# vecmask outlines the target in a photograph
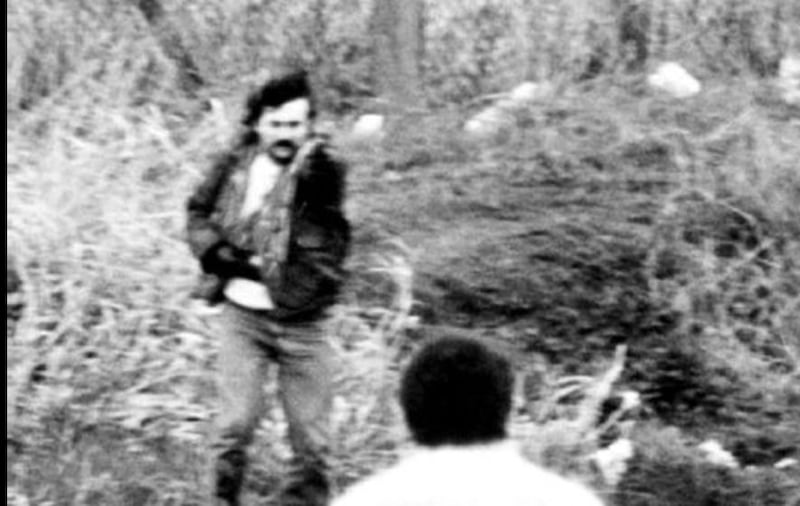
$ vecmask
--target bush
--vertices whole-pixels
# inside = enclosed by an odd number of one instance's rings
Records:
[[[424,317],[504,337],[515,346],[551,355],[552,373],[595,372],[597,356],[623,340],[630,348],[626,380],[642,389],[653,412],[695,434],[718,434],[744,463],[769,466],[779,457],[796,455],[800,399],[796,386],[800,305],[798,146],[790,114],[746,80],[706,87],[701,99],[681,102],[650,96],[635,77],[603,75],[578,87],[568,83],[584,70],[595,46],[614,38],[614,14],[586,9],[587,2],[429,2],[427,92],[433,105],[455,104],[415,125],[424,141],[413,147],[416,170],[374,171],[384,155],[380,150],[355,165],[351,180],[358,252],[350,266],[357,272],[333,323],[346,367],[337,381],[335,480],[342,485],[392,461],[408,442],[392,398],[398,366],[412,346],[402,328],[414,324],[411,279],[428,304]],[[201,503],[202,466],[196,449],[211,415],[209,367],[215,350],[204,325],[186,306],[197,269],[183,242],[183,202],[213,152],[227,142],[236,116],[214,102],[205,113],[175,89],[175,68],[129,2],[33,1],[8,4],[7,113],[8,243],[15,257],[8,270],[23,282],[8,305],[7,373],[8,501],[116,504]],[[369,65],[371,41],[364,33],[370,2],[331,1],[226,2],[164,2],[209,85],[200,93],[236,104],[264,72],[288,60],[316,63],[325,109],[349,114],[373,96]],[[773,56],[791,46],[797,10],[776,1],[755,12],[745,3],[703,2],[691,16],[685,1],[655,4],[650,36],[655,58],[684,56],[697,70],[747,73],[749,67],[769,69]],[[681,499],[677,484],[686,479],[692,501],[789,499],[785,477],[773,470],[712,470],[690,453],[688,437],[654,435],[654,450],[643,435],[640,459],[619,496],[630,505],[644,497]],[[506,90],[523,79],[553,78],[563,84],[550,100],[520,111],[510,132],[490,148],[463,140],[458,126],[483,94]],[[583,438],[568,418],[581,406],[558,406],[547,428],[519,418],[514,422],[541,435],[527,440],[531,454],[586,479],[588,453],[599,447],[599,437]],[[260,457],[250,490],[264,496],[283,465],[282,418],[271,412],[262,429],[271,449]],[[414,253],[387,239],[398,235],[428,239],[429,264],[410,264]],[[738,32],[749,34],[729,45]]]
[[[690,449],[690,443],[677,430],[648,427],[639,432],[635,438],[637,451],[614,497],[614,504],[618,506],[670,506],[674,505],[713,506],[782,506],[796,500],[800,481],[788,471],[767,468],[749,469],[733,469],[711,464],[703,460],[697,450]]]

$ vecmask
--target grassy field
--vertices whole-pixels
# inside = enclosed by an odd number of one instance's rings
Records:
[[[590,484],[615,505],[794,505],[800,502],[797,468],[775,469],[778,460],[800,456],[800,113],[781,101],[770,77],[758,77],[742,47],[756,47],[764,60],[797,46],[794,4],[775,1],[751,18],[772,36],[744,45],[721,45],[722,34],[756,7],[754,3],[705,2],[696,17],[696,38],[652,28],[658,55],[681,58],[704,80],[702,94],[680,102],[649,91],[642,76],[609,71],[586,83],[574,80],[588,44],[584,30],[557,31],[560,13],[544,0],[533,47],[547,47],[521,67],[505,49],[517,30],[494,46],[469,48],[457,62],[440,57],[467,32],[452,31],[475,22],[475,12],[450,6],[429,29],[430,112],[421,119],[413,166],[387,172],[383,147],[351,141],[345,134],[361,103],[369,103],[363,40],[343,34],[359,33],[364,9],[346,15],[339,2],[318,2],[330,25],[323,39],[337,56],[322,67],[327,126],[350,165],[348,214],[357,231],[350,264],[353,279],[330,324],[342,365],[337,381],[333,474],[340,487],[391,462],[409,446],[393,398],[398,367],[421,338],[449,333],[478,335],[512,352],[521,382],[512,431],[532,458]],[[280,58],[252,48],[257,25],[235,29],[248,13],[245,1],[222,13],[213,2],[168,2],[209,81],[199,94],[217,99],[207,108],[175,90],[172,66],[132,10],[121,3],[41,2],[7,4],[7,199],[8,283],[7,316],[7,504],[204,504],[206,431],[214,409],[212,374],[216,340],[188,297],[198,270],[184,242],[184,201],[214,152],[228,143],[243,93],[261,75],[252,69]],[[553,96],[517,111],[512,127],[488,142],[468,139],[460,128],[482,94],[498,91],[528,77],[547,78],[556,84]],[[288,451],[281,412],[275,409],[262,426],[247,495],[268,503]],[[620,482],[603,481],[588,456],[617,437],[631,438],[636,452]],[[695,446],[714,437],[741,463],[736,470],[709,464]],[[628,389],[640,393],[642,405],[616,419],[615,395]],[[691,18],[674,1],[657,13],[666,28]],[[278,29],[270,51],[308,39]],[[295,7],[278,20],[305,27],[311,13]],[[484,75],[470,69],[482,58],[499,64]],[[500,9],[520,9],[521,2],[500,3]]]

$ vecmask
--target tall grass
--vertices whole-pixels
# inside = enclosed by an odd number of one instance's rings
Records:
[[[213,408],[212,364],[215,344],[203,319],[190,310],[189,292],[198,270],[183,241],[183,202],[213,153],[231,137],[242,93],[272,65],[288,58],[320,63],[318,79],[326,85],[325,104],[346,110],[370,95],[369,40],[364,31],[369,2],[328,1],[308,2],[166,2],[209,85],[202,93],[219,98],[204,112],[175,90],[175,70],[137,11],[128,2],[38,1],[7,3],[7,241],[23,285],[21,319],[9,328],[7,343],[8,504],[202,504],[204,480],[203,443]],[[587,90],[568,86],[551,104],[519,119],[534,129],[509,140],[518,160],[538,151],[570,161],[598,153],[616,170],[637,177],[636,149],[648,142],[662,143],[687,186],[677,187],[653,236],[651,296],[655,302],[679,309],[686,325],[702,322],[709,358],[736,369],[781,403],[790,403],[800,350],[798,236],[800,187],[796,123],[749,79],[709,88],[700,102],[681,103],[650,97],[630,98],[636,84],[606,78]],[[436,192],[441,178],[422,181],[416,209],[378,174],[358,165],[353,172],[353,215],[363,248],[351,261],[356,280],[333,318],[331,333],[345,365],[337,379],[335,477],[340,486],[392,461],[409,443],[392,397],[398,371],[413,343],[404,331],[417,323],[412,312],[413,254],[396,242],[377,243],[364,231],[377,222],[371,211],[387,205],[399,231],[434,216],[457,222],[460,209]],[[539,1],[429,2],[427,81],[432,103],[466,102],[484,93],[506,89],[522,79],[579,75],[596,42],[614,40],[614,12],[595,3]],[[647,3],[656,15],[650,36],[657,58],[682,58],[704,74],[752,71],[752,53],[766,61],[797,47],[800,13],[792,2],[708,2],[695,6],[679,1]],[[572,431],[575,414],[593,417],[603,392],[587,396],[586,405],[554,406],[555,420],[515,419],[531,455],[588,479],[591,473],[585,457],[600,444],[595,435]],[[284,421],[276,410],[264,424],[261,440],[270,445],[249,488],[259,495],[275,480],[282,462]],[[713,254],[716,226],[730,218],[739,229],[755,233],[756,245],[726,259]],[[446,156],[480,173],[494,160],[475,161],[464,142],[432,120],[431,140],[449,136]],[[686,260],[671,277],[655,276],[665,251]],[[727,306],[771,307],[764,320],[750,321]],[[707,243],[673,241],[688,229],[701,229]],[[541,435],[568,433],[579,436],[566,447]],[[488,184],[479,191],[502,204],[503,194]],[[369,192],[376,187],[394,195],[376,204]],[[721,40],[744,31],[731,46]],[[547,123],[566,111],[567,120]]]
[[[800,50],[800,9],[794,2],[775,0],[760,3],[717,1],[568,1],[477,0],[472,2],[431,2],[427,3],[425,73],[426,91],[431,102],[439,105],[453,100],[464,102],[483,94],[505,90],[524,79],[551,79],[556,76],[576,77],[583,74],[590,59],[602,54],[607,72],[619,69],[622,61],[617,22],[625,4],[640,3],[651,19],[645,33],[653,60],[677,59],[703,75],[715,73],[768,74],[775,71],[780,56]],[[366,1],[319,0],[300,4],[283,0],[276,2],[191,2],[177,0],[164,2],[169,16],[211,88],[204,92],[224,96],[240,93],[277,63],[300,62],[313,66],[326,104],[345,110],[361,104],[374,93],[370,61],[372,44],[367,31],[370,3]],[[94,5],[79,1],[59,2],[38,0],[7,4],[7,109],[29,109],[44,96],[81,94],[82,86],[101,83],[106,90],[115,90],[118,102],[173,101],[174,95],[161,96],[175,86],[175,72],[140,13],[128,2],[111,2]]]

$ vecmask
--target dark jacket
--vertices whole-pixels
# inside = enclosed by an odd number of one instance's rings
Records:
[[[309,319],[318,317],[334,302],[344,279],[343,264],[350,241],[350,228],[343,212],[346,166],[332,157],[323,143],[309,154],[308,161],[297,175],[297,184],[293,202],[289,209],[290,232],[286,260],[278,267],[276,275],[262,277],[276,306],[269,314],[278,320]],[[187,201],[188,221],[187,226],[188,240],[192,253],[201,260],[221,244],[229,244],[248,255],[256,253],[249,223],[245,223],[238,215],[246,187],[248,170],[258,147],[258,138],[250,134],[230,150],[217,157],[205,178]],[[227,279],[216,272],[206,272],[204,295],[212,304],[222,299],[222,289]]]

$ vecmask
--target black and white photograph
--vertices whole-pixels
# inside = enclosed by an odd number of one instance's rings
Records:
[[[8,0],[7,5],[7,506],[800,506],[800,0]]]

